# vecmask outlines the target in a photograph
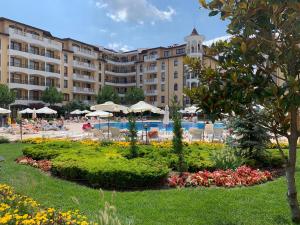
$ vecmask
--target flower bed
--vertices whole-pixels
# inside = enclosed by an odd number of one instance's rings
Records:
[[[168,180],[168,185],[171,187],[178,187],[201,186],[208,187],[213,185],[217,186],[226,187],[245,186],[249,186],[262,183],[267,181],[272,180],[272,174],[268,171],[263,171],[251,169],[251,168],[246,166],[242,166],[234,170],[217,170],[213,172],[205,171],[200,171],[196,173],[185,173],[181,175],[175,175],[171,176]]]
[[[0,184],[0,224],[24,224],[37,225],[41,224],[46,225],[55,224],[59,225],[74,224],[86,225],[91,224],[95,224],[88,221],[86,217],[80,214],[78,210],[74,211],[62,212],[58,211],[53,208],[42,209],[38,203],[32,199],[15,193],[13,189],[9,186],[4,184]]]
[[[20,157],[17,159],[16,160],[17,163],[22,164],[28,165],[39,168],[40,169],[45,172],[47,172],[51,170],[52,165],[51,161],[47,160],[35,160],[29,157],[23,156],[24,157]]]

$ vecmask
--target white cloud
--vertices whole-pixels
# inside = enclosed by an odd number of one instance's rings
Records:
[[[107,33],[108,31],[108,30],[104,28],[100,28],[99,31],[103,33]]]
[[[142,25],[146,22],[150,22],[153,26],[157,21],[171,21],[173,17],[176,13],[174,9],[171,6],[164,10],[158,8],[147,0],[95,0],[96,7],[101,9],[106,10],[106,15],[113,20],[117,22],[131,22],[136,23]]]
[[[116,51],[122,51],[124,52],[132,50],[132,47],[129,46],[125,44],[123,44],[119,42],[112,42],[114,43],[109,43],[108,46],[109,49],[112,49]]]

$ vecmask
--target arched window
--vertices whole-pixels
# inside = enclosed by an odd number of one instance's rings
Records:
[[[194,53],[195,51],[194,46],[192,46],[191,49],[191,53]]]
[[[174,91],[177,91],[178,89],[178,84],[176,82],[174,85]]]

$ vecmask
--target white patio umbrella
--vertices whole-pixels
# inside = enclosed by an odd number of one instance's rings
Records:
[[[112,117],[113,115],[112,113],[103,111],[101,110],[96,110],[98,111],[91,112],[85,115],[87,117],[97,117],[104,118],[108,118],[108,140],[109,138],[109,117]],[[100,126],[100,121],[99,123],[99,128]]]
[[[128,111],[131,112],[135,113],[139,113],[143,112],[148,111],[159,114],[163,114],[164,112],[159,108],[147,103],[143,101],[139,101],[139,102],[131,106]]]
[[[111,113],[100,110],[96,110],[98,111],[91,112],[85,115],[87,117],[95,117],[108,118],[113,116],[113,114]]]
[[[86,114],[92,112],[88,110],[84,110],[80,112],[82,112],[82,114]]]
[[[29,114],[33,113],[33,110],[29,108],[27,108],[18,112],[21,114]]]
[[[4,108],[0,108],[0,114],[7,114],[11,113],[11,110],[5,109]]]
[[[169,118],[169,108],[167,104],[165,107],[164,113],[163,122],[164,125],[168,125],[170,121]]]
[[[198,108],[196,106],[192,105],[192,106],[185,108],[184,111],[189,114],[193,114],[196,113]]]
[[[47,107],[44,107],[35,111],[37,112],[35,113],[40,114],[57,114],[57,111],[54,110]]]
[[[70,113],[70,114],[75,115],[79,115],[83,114],[83,112],[77,109],[71,112]]]
[[[105,103],[92,106],[91,105],[91,110],[101,110],[109,112],[120,112],[122,111],[124,113],[128,113],[128,109],[127,107],[122,105],[116,104],[115,103],[111,101],[109,101],[105,102]]]

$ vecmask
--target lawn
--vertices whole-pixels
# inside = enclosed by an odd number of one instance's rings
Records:
[[[128,192],[116,192],[114,198],[114,204],[117,207],[121,220],[138,225],[194,225],[198,224],[209,225],[224,225],[291,224],[289,217],[289,209],[285,197],[286,186],[284,178],[279,178],[277,180],[253,187],[228,189],[222,188],[199,188],[155,190]],[[93,189],[70,182],[54,178],[34,168],[28,166],[18,165],[14,161],[17,157],[22,155],[21,149],[25,146],[21,144],[2,144],[0,147],[0,155],[5,158],[5,162],[1,163],[0,176],[0,183],[6,183],[14,187],[17,192],[33,198],[46,207],[53,207],[64,210],[74,209],[78,209],[92,219],[97,215],[98,210],[103,204],[98,190]],[[104,191],[107,200],[111,199],[113,191]],[[300,173],[297,173],[298,184],[299,184]],[[298,164],[300,160],[300,157],[298,157]]]

